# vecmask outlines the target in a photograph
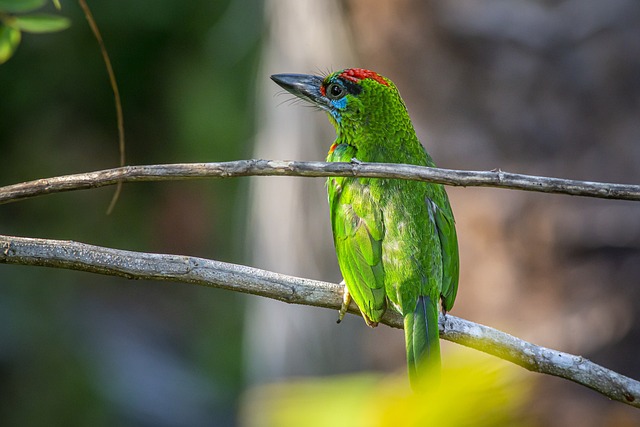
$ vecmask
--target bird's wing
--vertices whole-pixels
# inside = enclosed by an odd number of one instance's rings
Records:
[[[432,203],[433,207],[432,210],[441,247],[443,268],[441,293],[444,312],[451,310],[457,294],[459,274],[459,261],[458,244],[454,217],[446,193],[443,188],[434,202],[428,198],[427,203]]]
[[[339,179],[329,179],[329,195],[331,207],[331,219],[336,250],[339,264],[349,292],[366,318],[368,324],[378,322],[384,313],[386,306],[386,301],[384,283],[384,271],[382,261],[382,240],[384,233],[384,227],[381,210],[378,205],[370,196],[363,180],[345,180]]]

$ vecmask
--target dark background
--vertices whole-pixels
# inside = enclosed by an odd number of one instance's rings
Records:
[[[404,97],[421,139],[441,167],[477,170],[501,169],[529,174],[626,183],[640,182],[640,4],[632,0],[600,1],[419,1],[347,0],[322,6],[302,1],[162,1],[103,1],[90,5],[111,56],[124,106],[128,164],[222,161],[256,157],[321,161],[334,136],[322,114],[283,103],[267,76],[274,72],[323,72],[349,66],[369,67],[394,80]],[[178,284],[135,281],[66,271],[3,265],[0,271],[0,422],[4,425],[236,425],[241,396],[254,383],[292,375],[323,374],[364,369],[391,371],[403,368],[402,333],[385,328],[367,332],[355,317],[337,328],[334,313],[276,303],[267,309],[254,297]],[[625,375],[640,379],[640,206],[634,203],[488,189],[449,189],[460,235],[462,271],[459,296],[453,314],[506,331],[538,344],[581,355]],[[111,216],[104,214],[115,188],[58,194],[0,206],[0,230],[3,234],[71,240],[124,249],[193,255],[326,280],[339,281],[326,224],[327,210],[322,180],[306,180],[314,189],[303,202],[285,188],[301,179],[260,178],[128,184]],[[117,134],[113,98],[98,47],[77,3],[63,2],[62,14],[72,18],[72,28],[57,34],[25,35],[14,57],[0,67],[0,185],[117,166]],[[564,380],[543,376],[537,379],[529,410],[541,425],[631,425],[639,420],[637,411]],[[330,335],[304,332],[323,356],[315,360],[298,354],[309,348],[288,336],[287,325],[307,313],[324,317],[309,324],[330,328]],[[261,350],[276,344],[271,326],[287,344],[287,364],[276,372]],[[311,271],[284,253],[296,238],[302,243],[290,250],[310,254]],[[338,355],[341,348],[369,355],[354,362]],[[273,147],[268,144],[293,128],[292,142]],[[276,217],[256,200],[259,194],[271,204]],[[268,257],[291,262],[286,266],[270,263]],[[276,188],[258,187],[264,179]],[[271,323],[270,310],[280,319]]]

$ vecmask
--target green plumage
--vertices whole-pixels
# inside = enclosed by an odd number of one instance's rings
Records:
[[[415,385],[421,369],[440,365],[438,322],[438,302],[446,312],[451,309],[456,296],[458,281],[458,248],[453,214],[444,187],[438,184],[392,179],[333,177],[328,179],[328,191],[332,228],[338,261],[349,293],[360,309],[368,325],[375,326],[390,305],[403,315],[410,380]],[[271,77],[291,92],[313,102],[328,111],[337,132],[337,138],[326,159],[331,162],[362,162],[401,163],[425,166],[435,165],[417,138],[404,104],[394,84],[387,79],[367,70],[351,69],[334,73],[323,79],[309,76],[281,75]],[[309,80],[302,86],[280,81],[292,76]]]

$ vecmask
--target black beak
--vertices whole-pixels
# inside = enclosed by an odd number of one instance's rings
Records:
[[[329,103],[327,98],[321,94],[321,88],[324,80],[321,77],[313,75],[291,74],[276,74],[271,76],[271,79],[284,89],[296,96],[311,102],[325,109],[329,109]]]

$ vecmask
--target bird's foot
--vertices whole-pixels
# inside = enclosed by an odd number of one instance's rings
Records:
[[[359,165],[363,163],[363,162],[358,159],[354,157],[352,158],[351,158],[350,162],[353,164]]]
[[[339,311],[339,317],[337,321],[338,325],[342,321],[348,310],[351,300],[351,296],[346,285],[345,281],[344,280],[340,283],[343,285],[343,299],[340,310]]]
[[[443,332],[446,332],[446,327],[447,315],[447,311],[443,309],[442,311],[443,317],[442,328]]]

